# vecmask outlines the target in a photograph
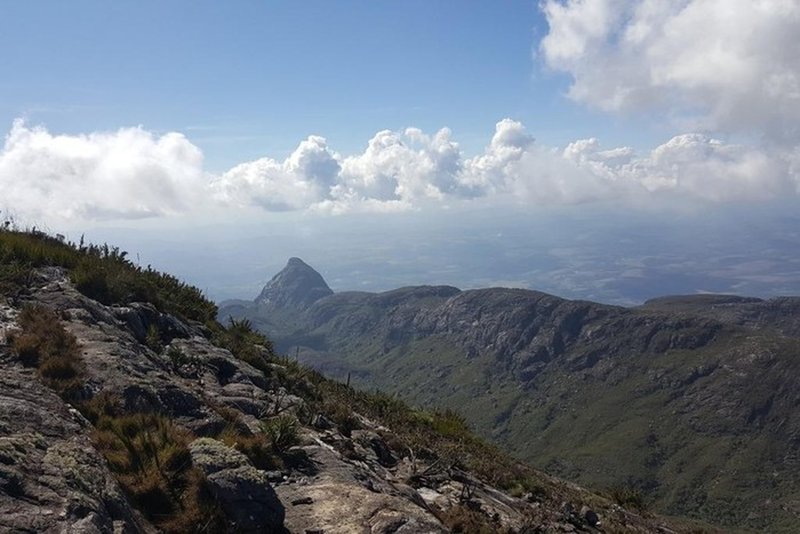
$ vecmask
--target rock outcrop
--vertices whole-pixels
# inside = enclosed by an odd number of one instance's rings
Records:
[[[0,500],[0,532],[60,532],[101,533],[116,532],[129,534],[156,531],[130,504],[109,470],[104,458],[94,447],[89,436],[91,425],[76,410],[71,408],[38,380],[30,369],[25,369],[6,353],[0,356]]]

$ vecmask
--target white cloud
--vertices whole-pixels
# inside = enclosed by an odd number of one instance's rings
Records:
[[[800,3],[795,0],[545,0],[540,4],[551,29],[539,45],[543,58],[551,68],[566,72],[574,79],[568,94],[574,99],[610,111],[652,109],[662,108],[672,113],[694,117],[699,127],[712,130],[753,131],[783,140],[800,138],[800,38]]]
[[[286,160],[279,162],[270,158],[265,158],[240,164],[213,180],[211,188],[217,200],[229,205],[256,205],[272,211],[279,211],[301,209],[329,198],[331,188],[334,187],[340,171],[339,157],[328,148],[326,140],[318,136],[308,136]]]
[[[212,187],[221,201],[239,205],[258,205],[270,210],[310,208],[315,211],[338,213],[353,211],[395,211],[409,209],[417,203],[441,199],[450,194],[458,195],[462,184],[458,181],[463,158],[459,148],[450,138],[451,132],[445,127],[431,136],[415,128],[409,128],[402,132],[380,131],[370,139],[364,153],[343,157],[327,148],[324,138],[313,136],[303,142],[288,159],[281,162],[266,158],[238,165],[215,180]]]
[[[305,140],[285,162],[264,159],[240,165],[223,175],[215,184],[216,190],[226,192],[225,198],[243,205],[254,204],[269,209],[309,209],[316,212],[337,213],[360,211],[391,212],[455,200],[499,197],[534,205],[580,203],[610,199],[624,201],[637,200],[644,196],[663,199],[679,197],[714,202],[758,200],[794,193],[797,188],[798,152],[730,144],[699,134],[679,135],[644,155],[636,155],[631,147],[622,147],[604,150],[596,138],[575,141],[560,151],[537,145],[521,123],[510,119],[504,119],[496,124],[495,133],[482,154],[467,159],[445,127],[432,136],[412,127],[402,132],[380,131],[372,138],[363,153],[345,157],[330,151],[321,138],[314,138],[315,167],[325,168],[325,172],[311,172],[305,167],[292,164],[312,146]]]
[[[140,128],[128,128],[108,133],[94,133],[87,135],[53,135],[43,128],[30,128],[21,120],[16,120],[6,138],[0,156],[0,209],[40,221],[53,218],[82,219],[140,218],[180,212],[195,203],[194,195],[199,194],[205,182],[202,153],[180,133],[168,133],[159,137]]]
[[[797,193],[798,175],[791,165],[791,153],[771,149],[731,144],[700,134],[685,134],[674,137],[641,157],[635,157],[629,148],[601,151],[596,139],[573,142],[564,151],[564,157],[609,183],[624,187],[629,195],[640,195],[645,192],[657,196],[667,194],[714,202],[763,200]]]
[[[417,128],[409,128],[401,133],[386,130],[379,132],[370,140],[366,149],[362,154],[348,157],[343,161],[342,180],[343,192],[381,200],[396,200],[409,201],[425,199],[439,199],[458,188],[456,178],[460,169],[461,155],[458,145],[450,140],[451,132],[445,127],[430,137]]]
[[[734,145],[702,134],[681,134],[643,155],[628,147],[603,149],[596,138],[578,140],[559,150],[538,145],[520,122],[505,118],[496,124],[493,136],[481,154],[467,158],[446,127],[430,135],[416,128],[376,133],[361,153],[343,156],[331,149],[324,138],[310,135],[283,161],[267,157],[237,165],[217,177],[203,171],[203,154],[183,136],[174,132],[158,137],[139,128],[84,135],[53,135],[43,128],[30,128],[20,121],[15,122],[0,153],[0,209],[10,209],[37,223],[54,219],[113,219],[151,217],[180,212],[199,213],[216,206],[256,207],[269,211],[303,210],[323,214],[354,212],[395,212],[466,201],[479,202],[491,199],[534,205],[563,205],[605,200],[640,203],[644,199],[671,202],[687,199],[705,202],[749,201],[796,195],[800,186],[800,147]]]
[[[522,123],[506,118],[498,122],[495,127],[495,132],[484,153],[467,161],[461,181],[466,190],[477,196],[493,193],[507,189],[512,182],[516,181],[519,169],[515,166],[521,159],[534,143],[534,139],[526,133]]]

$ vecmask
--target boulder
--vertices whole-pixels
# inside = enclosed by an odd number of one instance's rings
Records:
[[[199,438],[189,446],[193,464],[205,473],[210,490],[230,522],[230,526],[233,531],[245,533],[282,532],[285,516],[285,508],[278,498],[270,483],[268,474],[264,471],[256,469],[242,453],[216,440],[209,438]]]

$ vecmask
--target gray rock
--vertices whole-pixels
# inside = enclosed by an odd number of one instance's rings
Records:
[[[595,527],[600,524],[600,520],[598,514],[587,506],[584,505],[581,509],[580,514],[584,519],[589,526]]]
[[[191,443],[190,450],[193,464],[198,467],[206,474],[210,490],[231,522],[231,527],[238,532],[281,532],[285,517],[285,510],[272,487],[267,473],[255,468],[243,454],[214,439],[200,438]]]
[[[4,371],[0,374],[0,532],[61,532],[94,533],[119,532],[124,533],[155,532],[154,528],[134,510],[117,484],[104,459],[93,446],[84,427],[87,423],[51,391],[36,380],[32,372],[13,363],[0,349],[0,363]]]

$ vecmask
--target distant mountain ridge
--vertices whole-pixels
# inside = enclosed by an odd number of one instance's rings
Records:
[[[242,321],[224,326],[214,320],[216,305],[177,278],[132,264],[117,248],[77,245],[43,233],[0,229],[0,514],[0,532],[141,533],[341,533],[404,534],[464,532],[511,534],[541,532],[718,533],[717,528],[691,520],[661,517],[643,511],[634,494],[591,492],[520,463],[472,434],[458,414],[446,410],[428,411],[407,405],[388,394],[358,391],[273,352],[270,342]],[[262,307],[277,303],[309,304],[309,285],[294,283],[311,269],[293,260],[286,285],[276,282]]]
[[[295,293],[294,266],[289,265],[270,282],[270,290],[286,290],[292,298],[221,304],[220,317],[246,318],[274,340],[278,348],[340,379],[350,375],[355,384],[396,393],[413,403],[458,409],[478,431],[520,457],[557,474],[596,486],[626,486],[644,490],[659,511],[703,518],[721,524],[787,532],[800,523],[800,351],[800,298],[790,297],[767,300],[720,295],[677,296],[654,299],[634,309],[566,299],[530,290],[497,288],[462,291],[450,286],[409,287],[381,293],[349,292],[329,294],[314,293],[312,302]]]

